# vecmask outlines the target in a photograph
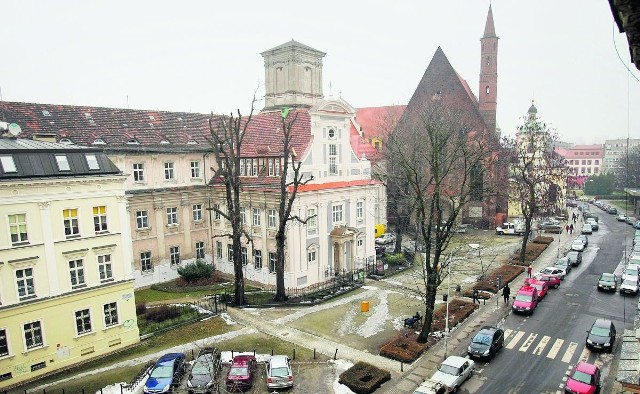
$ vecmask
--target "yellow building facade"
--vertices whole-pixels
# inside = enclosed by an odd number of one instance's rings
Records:
[[[70,148],[59,145],[26,140],[21,141],[1,139],[0,147],[0,389],[15,387],[26,381],[114,351],[138,342],[139,334],[136,319],[131,257],[131,235],[124,188],[124,177],[114,164],[98,149]]]

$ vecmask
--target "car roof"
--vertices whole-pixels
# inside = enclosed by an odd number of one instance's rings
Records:
[[[593,375],[596,371],[598,367],[592,364],[583,361],[578,363],[576,367],[576,371],[578,371],[586,373],[590,375]]]
[[[616,275],[612,273],[603,273],[602,272],[601,277],[613,277]]]
[[[176,359],[180,357],[184,358],[186,356],[182,353],[169,353],[160,357],[159,361],[158,359],[158,364],[161,363],[173,362]]]
[[[273,355],[275,356],[271,356],[270,361],[269,361],[272,367],[283,367],[287,366],[288,357],[284,355]]]
[[[460,367],[466,362],[471,361],[467,358],[466,358],[458,356],[450,356],[442,363],[448,365],[455,367]]]
[[[247,365],[249,361],[249,360],[254,359],[255,361],[255,357],[252,355],[238,355],[233,358],[232,365],[237,365],[235,366],[242,365]]]
[[[599,318],[600,319],[596,319],[593,325],[594,326],[598,327],[609,328],[610,327],[612,323],[611,320]]]
[[[478,332],[478,334],[482,334],[493,335],[498,329],[498,328],[490,326],[483,326]]]
[[[537,289],[531,286],[525,285],[524,285],[517,291],[520,292],[532,292]]]

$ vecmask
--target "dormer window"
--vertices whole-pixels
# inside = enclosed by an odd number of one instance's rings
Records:
[[[336,137],[336,133],[334,129],[329,129],[328,135],[329,137],[329,139],[335,139]]]
[[[58,154],[60,155],[55,155],[56,160],[59,171],[70,171],[70,167],[69,165],[67,156],[63,154]]]
[[[85,156],[88,166],[90,170],[99,170],[100,168],[99,163],[95,154],[85,154]]]
[[[187,145],[194,145],[199,144],[196,141],[191,139],[192,140],[188,140],[187,143]]]
[[[42,112],[43,116],[47,117],[51,116],[50,112],[46,110],[42,110]]]
[[[139,142],[134,138],[127,140],[127,144],[132,145],[139,145]]]
[[[95,145],[103,145],[107,143],[103,140],[104,139],[99,138],[96,138],[93,142],[92,144]]]
[[[160,141],[160,144],[171,144],[171,142],[165,139],[164,139]]]
[[[60,140],[59,143],[67,145],[72,145],[73,143],[70,139],[66,138],[64,138]]]
[[[7,156],[0,156],[0,164],[2,165],[2,169],[4,173],[18,172],[14,161],[13,156],[9,155],[5,155]]]

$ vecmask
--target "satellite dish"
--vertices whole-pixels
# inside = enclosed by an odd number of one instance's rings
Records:
[[[8,127],[8,132],[12,135],[10,136],[17,137],[21,132],[21,128],[18,124],[14,123],[10,123]]]

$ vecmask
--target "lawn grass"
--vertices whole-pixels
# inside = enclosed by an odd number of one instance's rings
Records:
[[[293,349],[295,349],[295,361],[308,361],[313,360],[313,350],[305,348],[269,335],[261,333],[255,333],[253,334],[245,335],[216,343],[215,346],[222,351],[246,352],[250,352],[254,351],[258,354],[273,354],[286,355],[293,359]],[[316,352],[316,360],[325,361],[329,358]]]
[[[150,303],[168,301],[185,302],[192,301],[196,301],[205,296],[216,293],[212,290],[202,290],[186,292],[182,293],[178,292],[167,292],[149,288],[135,291],[135,299],[136,303]]]
[[[79,378],[74,378],[58,384],[47,385],[46,394],[61,394],[64,389],[64,393],[81,393],[83,392],[87,394],[99,392],[101,388],[118,383],[129,383],[145,365],[143,362],[142,364],[128,367],[124,367],[102,372],[95,374],[86,376]],[[126,389],[124,392],[128,392]]]

